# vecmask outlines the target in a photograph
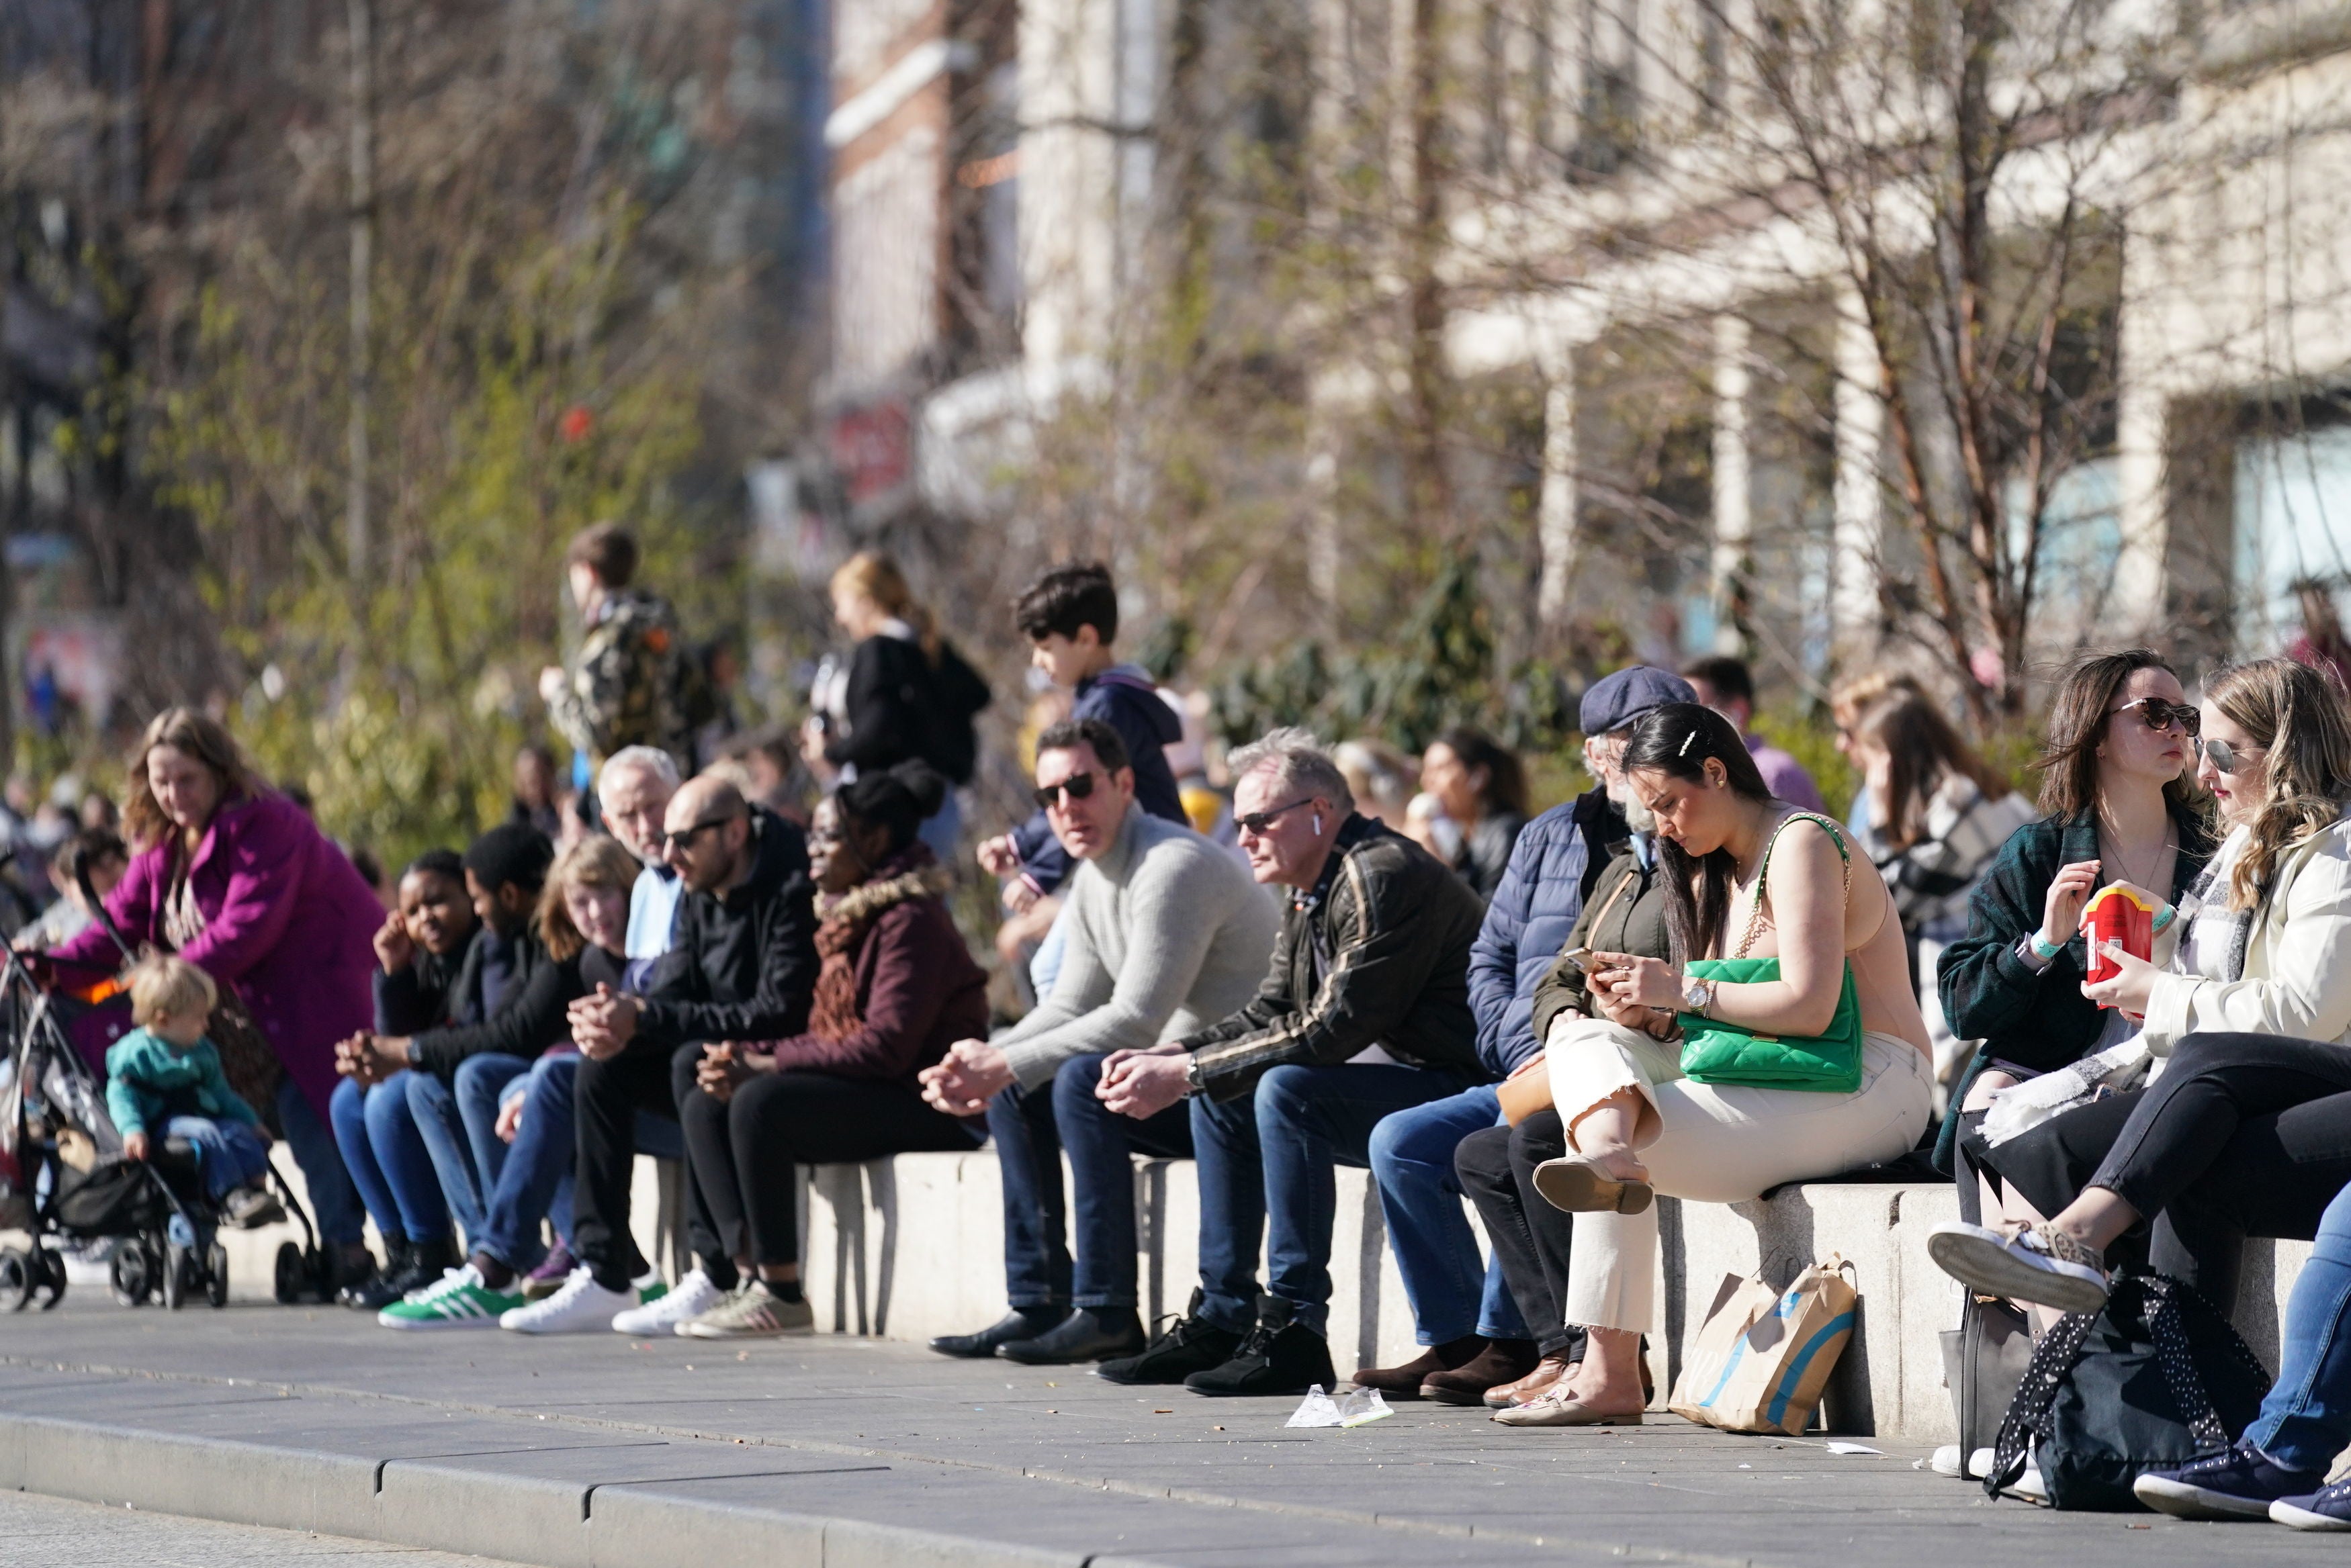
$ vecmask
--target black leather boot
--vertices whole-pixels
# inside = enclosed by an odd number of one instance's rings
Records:
[[[1232,1356],[1220,1366],[1186,1377],[1184,1386],[1195,1393],[1213,1397],[1302,1395],[1314,1384],[1330,1390],[1336,1382],[1325,1336],[1293,1321],[1294,1304],[1270,1295],[1259,1295],[1258,1323]]]
[[[1032,1339],[1059,1324],[1069,1310],[1064,1304],[1013,1307],[1007,1316],[985,1329],[971,1334],[934,1337],[927,1345],[933,1352],[959,1358],[984,1358],[993,1356],[999,1345],[1011,1341]]]
[[[1143,1350],[1146,1339],[1140,1320],[1133,1307],[1076,1308],[1059,1325],[1033,1338],[1008,1342],[998,1346],[998,1356],[1026,1365],[1045,1366],[1102,1361],[1135,1355]]]
[[[1241,1344],[1245,1336],[1216,1325],[1199,1315],[1205,1293],[1196,1287],[1184,1315],[1170,1329],[1154,1338],[1138,1355],[1104,1362],[1095,1369],[1097,1376],[1123,1385],[1178,1384],[1193,1374],[1223,1365]]]
[[[410,1243],[406,1267],[381,1274],[357,1291],[358,1300],[353,1303],[363,1310],[379,1311],[416,1290],[436,1283],[445,1272],[464,1262],[452,1238],[446,1235]]]
[[[365,1299],[380,1282],[406,1270],[411,1259],[412,1246],[403,1235],[385,1238],[385,1261],[380,1269],[371,1265],[365,1272],[353,1274],[338,1289],[336,1299],[340,1303],[356,1310],[381,1311],[381,1305],[368,1306]]]

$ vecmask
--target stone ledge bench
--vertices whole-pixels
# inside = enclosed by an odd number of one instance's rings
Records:
[[[1668,1329],[1651,1340],[1652,1366],[1661,1400],[1724,1275],[1761,1272],[1780,1286],[1808,1262],[1836,1251],[1852,1262],[1861,1296],[1859,1333],[1831,1381],[1823,1417],[1834,1429],[1928,1443],[1956,1436],[1937,1334],[1959,1322],[1959,1289],[1926,1257],[1925,1232],[1958,1214],[1950,1186],[1820,1183],[1782,1189],[1770,1200],[1724,1206],[1661,1199],[1660,1301]],[[861,1165],[815,1167],[804,1179],[805,1281],[820,1330],[916,1342],[990,1324],[1004,1311],[998,1172],[992,1149],[965,1154],[913,1154]],[[1358,1365],[1393,1365],[1416,1355],[1412,1321],[1367,1171],[1341,1168],[1332,1254],[1332,1354],[1342,1378]],[[1137,1160],[1138,1281],[1146,1319],[1182,1311],[1196,1280],[1196,1193],[1189,1161]],[[2281,1315],[2307,1243],[2250,1241],[2236,1321],[2250,1344],[2274,1368]],[[644,1255],[678,1267],[675,1165],[640,1158],[632,1220]],[[231,1254],[232,1293],[239,1299],[268,1299],[275,1250],[290,1226],[223,1234]]]

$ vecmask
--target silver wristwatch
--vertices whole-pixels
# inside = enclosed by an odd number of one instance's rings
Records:
[[[1682,993],[1684,1011],[1697,1014],[1705,1014],[1713,1001],[1717,982],[1710,980],[1685,977]]]

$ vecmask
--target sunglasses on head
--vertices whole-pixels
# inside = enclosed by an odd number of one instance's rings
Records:
[[[2197,743],[2199,754],[2210,762],[2216,771],[2225,775],[2234,775],[2245,765],[2252,754],[2263,752],[2268,748],[2252,746],[2237,747],[2219,739],[2199,739]]]
[[[2176,722],[2185,735],[2193,738],[2200,732],[2200,711],[2192,705],[2174,703],[2160,699],[2142,698],[2120,704],[2109,711],[2116,716],[2136,710],[2147,729],[2154,732],[2167,731]]]
[[[1090,769],[1077,774],[1055,784],[1040,785],[1034,790],[1033,796],[1040,809],[1050,810],[1060,804],[1064,794],[1071,801],[1087,799],[1093,792],[1097,777]]]

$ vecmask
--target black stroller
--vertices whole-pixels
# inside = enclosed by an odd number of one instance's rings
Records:
[[[30,1231],[32,1247],[0,1249],[0,1309],[22,1311],[38,1298],[46,1311],[65,1294],[68,1276],[56,1241],[118,1241],[110,1271],[113,1295],[124,1306],[138,1306],[156,1298],[173,1310],[199,1293],[217,1308],[228,1301],[228,1261],[216,1235],[218,1217],[205,1197],[193,1148],[182,1139],[158,1139],[147,1161],[130,1161],[104,1100],[104,1086],[66,1035],[60,1007],[75,1004],[69,993],[44,981],[26,956],[9,950],[0,966],[0,1226]],[[306,1211],[272,1162],[272,1188],[305,1240],[281,1243],[275,1261],[275,1299],[289,1305],[308,1293],[323,1303],[334,1299],[332,1268]]]

